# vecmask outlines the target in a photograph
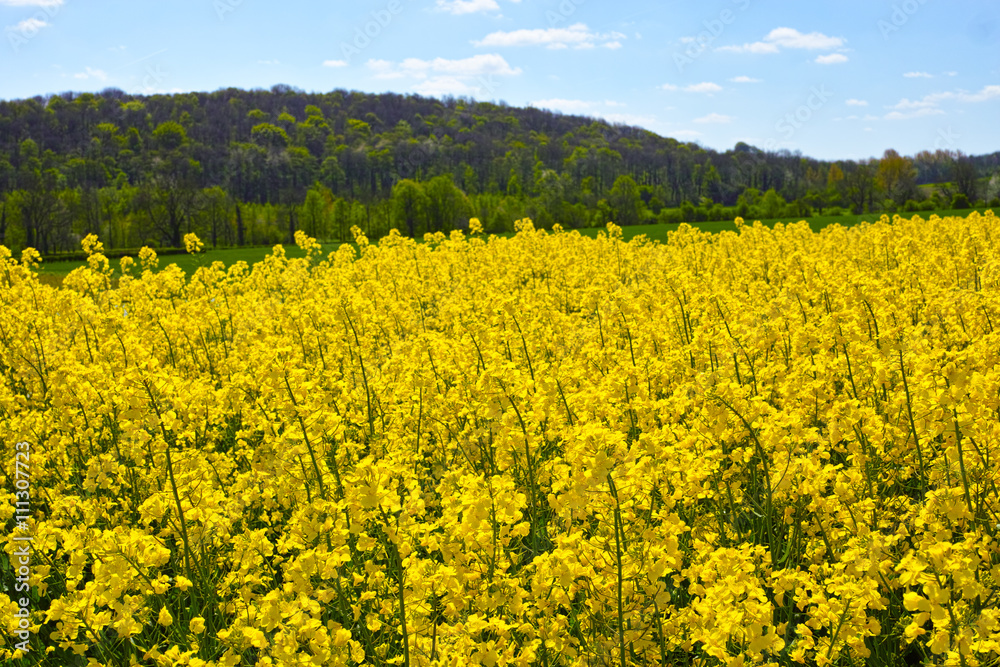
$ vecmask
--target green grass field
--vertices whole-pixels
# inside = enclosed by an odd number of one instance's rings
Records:
[[[208,265],[215,261],[222,261],[227,267],[241,260],[252,264],[260,261],[272,252],[272,245],[249,247],[210,249],[198,255],[181,254],[161,256],[159,266],[164,267],[174,262],[189,275],[200,266]],[[83,266],[86,262],[77,261],[54,261],[44,262],[39,269],[39,276],[43,283],[59,285],[63,277],[76,268]],[[832,224],[852,226],[863,221],[877,221],[881,214],[858,214],[860,215],[816,216],[807,219],[812,229],[817,230]],[[653,224],[623,227],[623,237],[626,241],[644,233],[650,240],[666,241],[668,232],[676,230],[677,225]],[[712,233],[736,229],[732,221],[692,222],[693,227]],[[302,257],[306,253],[294,245],[284,245],[288,257]],[[939,211],[938,215],[966,216],[973,211],[985,208],[955,211]],[[599,228],[587,228],[579,230],[582,235],[594,237],[603,229]],[[337,242],[323,243],[323,255],[338,248],[341,244]],[[761,221],[770,227],[779,222],[786,223],[799,221],[785,218]],[[929,218],[932,212],[920,212],[921,217]],[[118,268],[118,260],[111,260],[112,266]],[[497,236],[513,236],[512,232]],[[908,217],[914,214],[904,214]],[[754,221],[748,220],[748,225]]]

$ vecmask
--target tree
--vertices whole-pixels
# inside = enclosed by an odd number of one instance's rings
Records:
[[[639,224],[642,220],[644,208],[639,187],[630,175],[622,175],[615,180],[609,195],[609,203],[612,209],[616,224],[623,226]]]
[[[901,204],[915,194],[916,188],[916,171],[911,160],[901,156],[894,149],[887,149],[879,162],[876,179],[878,185],[885,193],[887,197],[897,204]]]
[[[153,133],[153,138],[158,148],[165,151],[174,151],[180,148],[187,140],[186,132],[180,124],[174,121],[167,121],[157,126]]]
[[[852,206],[853,212],[857,214],[865,212],[867,206],[870,210],[875,188],[875,173],[876,167],[870,162],[861,161],[856,166],[845,173],[845,197]]]
[[[397,183],[392,192],[393,209],[396,219],[403,222],[406,226],[407,232],[410,237],[415,238],[417,225],[425,219],[428,203],[428,198],[421,184],[409,179],[403,179]]]
[[[952,176],[957,192],[965,197],[967,202],[974,202],[978,199],[977,172],[975,165],[969,157],[960,152],[957,154],[952,167]]]
[[[197,178],[200,173],[200,163],[177,153],[154,161],[153,172],[145,183],[140,185],[133,207],[145,214],[151,227],[150,231],[159,236],[161,241],[173,247],[180,247],[185,224],[190,225],[190,217],[195,207],[196,188]]]
[[[243,221],[241,208],[238,202],[235,207],[236,211],[236,221],[237,245],[242,247],[245,243],[245,226]]]
[[[254,143],[265,148],[283,148],[289,145],[289,139],[285,130],[270,123],[261,123],[253,127],[251,131],[251,138]]]
[[[332,206],[333,194],[328,188],[319,183],[315,183],[307,192],[303,206],[303,215],[305,219],[305,230],[308,235],[317,238],[326,238],[329,232],[327,224],[329,210]]]
[[[427,218],[431,231],[450,231],[467,210],[468,206],[464,195],[454,184],[450,174],[445,174],[431,179],[424,187],[427,197]]]
[[[61,201],[58,194],[63,177],[57,169],[43,167],[36,142],[27,138],[20,146],[21,162],[17,180],[20,189],[14,193],[17,206],[21,214],[21,221],[25,234],[26,247],[34,247],[44,254],[54,250],[54,246],[62,240],[60,230],[56,230],[56,223],[61,219],[60,213]]]
[[[209,232],[212,247],[217,247],[220,234],[224,235],[228,243],[230,227],[228,223],[230,202],[228,196],[220,186],[215,186],[204,190],[200,193],[198,204],[199,211]]]
[[[781,217],[784,213],[786,203],[783,197],[778,194],[775,189],[771,188],[765,192],[760,204],[761,210],[761,216],[765,219],[773,219]]]

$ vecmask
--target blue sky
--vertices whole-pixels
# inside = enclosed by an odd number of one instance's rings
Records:
[[[0,0],[0,99],[117,87],[131,93],[211,91],[230,86],[249,88],[285,83],[308,91],[351,90],[465,96],[582,114],[641,126],[660,134],[722,150],[742,141],[772,149],[784,148],[823,159],[871,157],[891,147],[905,154],[939,148],[979,154],[1000,149],[1000,1],[987,0],[709,0],[705,2],[656,2],[581,0],[380,0],[372,2],[330,2],[239,0]]]

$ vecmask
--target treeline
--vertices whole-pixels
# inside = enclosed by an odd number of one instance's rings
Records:
[[[743,143],[724,153],[659,136],[646,130],[536,109],[458,99],[336,91],[316,95],[279,85],[268,91],[229,89],[209,93],[133,96],[116,89],[0,102],[0,243],[15,248],[33,246],[46,253],[77,249],[80,237],[96,232],[109,249],[144,245],[180,246],[182,235],[192,230],[213,245],[267,244],[290,240],[298,228],[320,239],[345,240],[355,224],[375,239],[394,227],[412,235],[453,229],[478,216],[488,231],[510,230],[515,219],[530,217],[541,227],[557,223],[570,228],[617,224],[810,215],[814,212],[915,210],[990,202],[1000,195],[1000,152],[974,158],[947,151],[925,152],[907,159],[890,150],[879,160],[823,162],[785,151],[765,152]],[[948,183],[927,195],[920,184]]]

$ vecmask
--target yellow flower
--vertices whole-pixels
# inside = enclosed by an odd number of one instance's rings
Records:
[[[140,262],[144,270],[153,270],[158,264],[158,260],[156,252],[151,248],[145,246],[140,249],[139,256]]]
[[[81,244],[84,251],[88,256],[96,253],[97,254],[103,253],[103,243],[99,241],[96,234],[89,234],[81,240]]]
[[[251,645],[257,648],[263,648],[267,646],[267,639],[265,634],[260,629],[254,628],[243,628],[243,634]]]
[[[203,248],[203,243],[195,233],[187,233],[183,238],[183,242],[187,253],[193,254],[201,252]]]
[[[41,261],[41,256],[35,248],[26,248],[22,251],[21,260],[22,266],[29,268],[37,268]]]
[[[156,252],[141,250],[142,275],[117,284],[83,267],[53,289],[0,246],[1,409],[11,462],[61,474],[31,476],[31,498],[46,497],[46,511],[26,514],[18,485],[0,497],[0,518],[25,523],[32,537],[29,584],[45,594],[48,610],[25,619],[33,633],[45,624],[53,651],[72,651],[85,661],[128,662],[121,651],[104,655],[91,639],[112,630],[157,664],[197,664],[210,627],[216,664],[234,667],[249,650],[260,664],[343,664],[365,660],[360,637],[389,663],[405,622],[412,636],[434,635],[440,661],[471,657],[486,664],[532,665],[544,650],[578,663],[600,652],[608,661],[658,664],[664,652],[718,664],[766,664],[784,648],[795,663],[840,665],[868,660],[871,641],[941,656],[938,663],[989,664],[1000,648],[1000,614],[989,601],[1000,578],[995,530],[997,466],[1000,353],[996,345],[1000,258],[994,215],[898,219],[814,231],[806,225],[746,225],[713,236],[687,224],[669,230],[663,243],[621,238],[622,228],[545,233],[523,218],[511,238],[490,237],[430,231],[427,244],[392,234],[356,252],[347,243],[321,261],[288,258],[281,245],[262,263],[204,266],[190,279],[174,265],[155,273]],[[195,591],[187,567],[212,574],[212,593],[179,633],[165,601]],[[91,263],[102,273],[109,267],[95,239],[87,241]],[[295,241],[309,253],[318,245],[300,230]],[[10,599],[4,617],[17,620],[19,601]],[[619,656],[619,620],[629,656]]]

